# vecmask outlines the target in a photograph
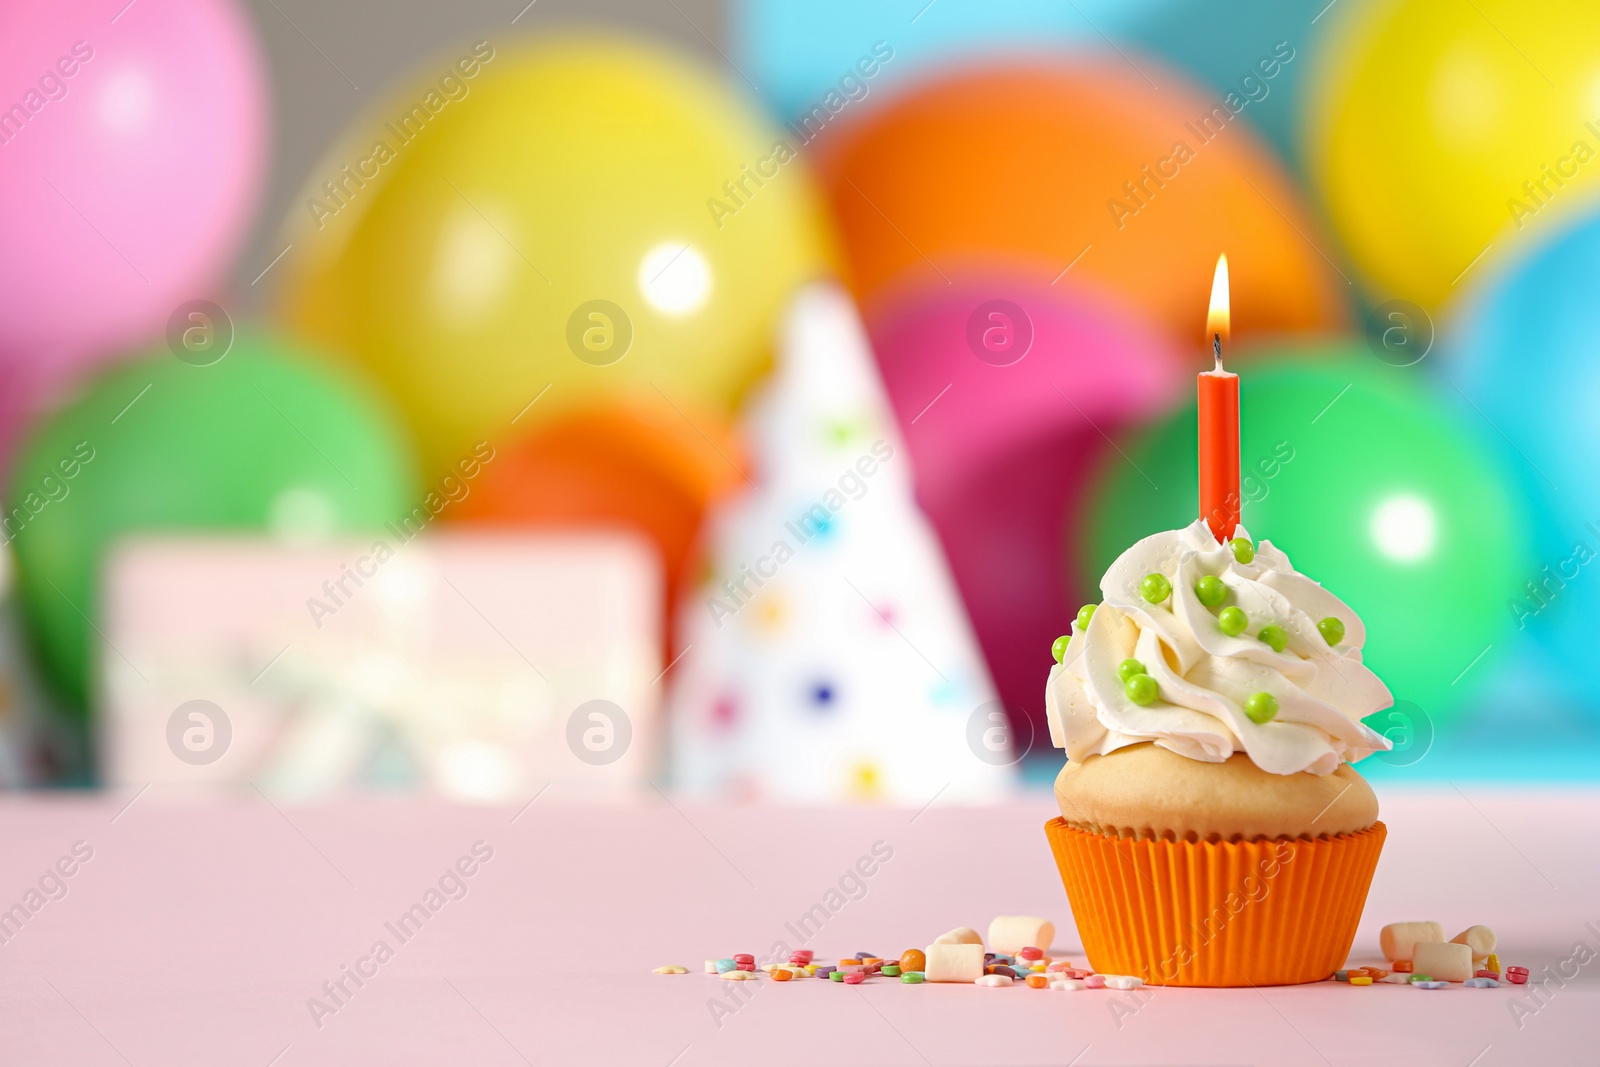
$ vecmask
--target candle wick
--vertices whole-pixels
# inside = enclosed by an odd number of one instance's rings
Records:
[[[1215,370],[1220,372],[1224,369],[1223,362],[1220,333],[1214,333],[1213,338],[1213,345],[1215,364]]]

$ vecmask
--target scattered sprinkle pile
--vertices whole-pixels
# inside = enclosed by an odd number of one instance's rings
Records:
[[[752,954],[744,953],[704,961],[704,972],[729,981],[755,981],[762,972],[777,983],[807,978],[818,978],[844,984],[860,984],[872,979],[896,979],[903,984],[918,984],[928,981],[967,981],[967,978],[929,978],[927,950],[908,949],[897,958],[888,958],[864,951],[832,963],[818,963],[812,950],[795,951],[785,963],[757,964]],[[1108,988],[1126,990],[1143,986],[1143,980],[1133,976],[1103,975],[1073,967],[1070,960],[1051,958],[1039,947],[1025,946],[1013,954],[992,952],[972,953],[979,961],[980,973],[969,981],[983,987],[1003,987],[1021,983],[1031,988],[1069,990]],[[676,964],[654,968],[657,974],[685,974],[689,970]]]
[[[925,949],[906,949],[897,959],[863,951],[833,963],[818,963],[812,950],[793,951],[786,962],[758,964],[753,954],[743,953],[704,961],[704,973],[729,981],[753,981],[761,974],[778,983],[813,977],[853,986],[875,979],[897,980],[903,984],[962,982],[992,989],[1021,984],[1030,988],[1069,991],[1101,989],[1132,990],[1145,985],[1140,977],[1096,973],[1087,965],[1078,969],[1066,958],[1051,958],[1046,949],[1029,943],[1013,948],[1020,936],[1048,946],[1054,935],[1053,923],[1031,916],[1000,916],[991,923],[988,942],[998,951],[984,951],[985,941],[972,928],[960,927],[942,935]],[[1392,968],[1365,967],[1337,970],[1329,980],[1360,986],[1402,984],[1425,990],[1446,989],[1453,983],[1476,989],[1498,988],[1504,982],[1520,986],[1528,982],[1529,970],[1515,965],[1502,970],[1495,933],[1488,927],[1476,924],[1445,942],[1442,926],[1434,921],[1385,925],[1379,942]],[[655,974],[674,975],[690,973],[687,967],[666,964],[654,969]]]

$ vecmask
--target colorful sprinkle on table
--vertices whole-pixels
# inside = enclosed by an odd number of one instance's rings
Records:
[[[759,962],[753,953],[739,953],[704,961],[704,971],[727,981],[753,981],[765,976],[780,984],[811,976],[856,986],[880,978],[909,985],[927,983],[925,951],[909,948],[898,957],[885,958],[863,951],[837,959],[836,963],[816,964],[813,950],[799,950],[788,954],[786,962]],[[1020,985],[1030,988],[1071,991],[1103,989],[1125,991],[1144,987],[1144,980],[1135,976],[1096,973],[1086,965],[1078,969],[1066,958],[1054,959],[1038,946],[1025,946],[1012,953],[984,952],[983,974],[972,983],[989,989]],[[1333,972],[1328,979],[1362,987],[1378,984],[1406,984],[1429,990],[1444,989],[1453,984],[1425,973],[1415,973],[1411,960],[1391,961],[1392,970],[1376,966],[1346,967]],[[1474,974],[1460,985],[1474,989],[1494,989],[1506,984],[1523,985],[1529,981],[1529,968],[1513,966],[1498,971],[1499,957],[1494,955],[1479,961]],[[667,975],[688,974],[690,969],[673,963],[653,968],[653,973]]]

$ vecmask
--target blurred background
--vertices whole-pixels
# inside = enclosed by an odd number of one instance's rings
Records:
[[[667,790],[735,800],[914,803],[1045,789],[1061,764],[1043,723],[1050,649],[1121,549],[1197,514],[1194,374],[1210,366],[1204,328],[1213,264],[1226,252],[1233,280],[1229,366],[1242,376],[1243,522],[1365,617],[1368,659],[1397,701],[1368,721],[1396,743],[1361,766],[1378,781],[1585,780],[1600,775],[1600,697],[1585,671],[1600,607],[1600,365],[1593,356],[1600,319],[1600,9],[1576,3],[1222,0],[581,0],[384,4],[371,0],[13,0],[0,11],[0,453],[5,473],[0,615],[0,785],[13,789],[152,785],[203,795],[262,788],[292,799],[384,790],[519,803],[554,784],[596,800]]]

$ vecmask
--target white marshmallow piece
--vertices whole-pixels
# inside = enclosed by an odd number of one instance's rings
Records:
[[[1105,975],[1105,987],[1116,990],[1129,990],[1138,988],[1144,985],[1142,978],[1134,976]]]
[[[1442,924],[1433,921],[1392,923],[1384,926],[1380,934],[1380,945],[1385,959],[1392,961],[1412,960],[1414,946],[1420,942],[1445,942]]]
[[[1009,976],[997,974],[988,974],[975,979],[973,984],[986,987],[1002,987],[1012,985],[1014,980]]]
[[[1463,982],[1474,976],[1474,971],[1471,948],[1466,944],[1439,941],[1435,942],[1418,942],[1415,946],[1412,961],[1415,974],[1426,974],[1437,980],[1451,982]]]
[[[1486,961],[1488,955],[1495,952],[1497,945],[1497,937],[1492,929],[1483,925],[1473,925],[1451,939],[1452,943],[1467,944],[1471,950],[1474,961]]]
[[[982,938],[973,928],[962,927],[951,930],[935,939],[935,944],[983,944]]]
[[[984,950],[982,944],[954,944],[936,942],[926,948],[924,974],[926,982],[973,982],[984,977]]]
[[[998,916],[989,925],[987,942],[991,950],[999,954],[1014,955],[1024,947],[1035,947],[1047,951],[1051,946],[1055,930],[1052,922],[1035,916]]]
[[[1079,991],[1087,988],[1086,983],[1080,980],[1060,978],[1050,981],[1049,985],[1049,989],[1063,991]]]

